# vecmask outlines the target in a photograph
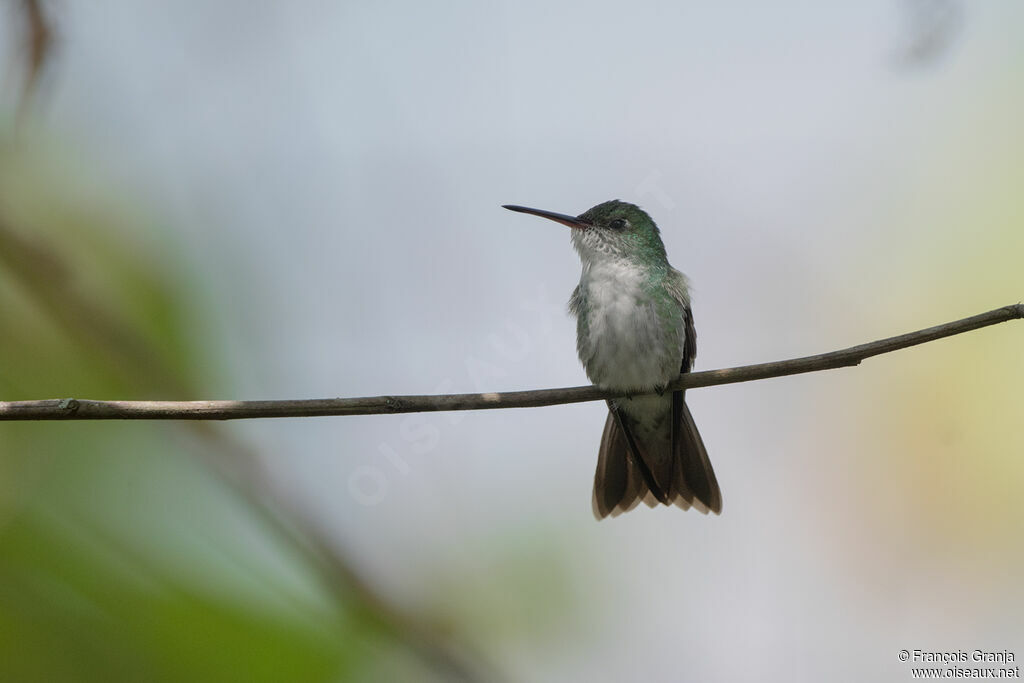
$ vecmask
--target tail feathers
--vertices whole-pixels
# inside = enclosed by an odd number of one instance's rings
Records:
[[[631,453],[626,433],[621,427],[613,412],[609,410],[599,451],[592,502],[595,518],[601,519],[609,515],[615,516],[632,509],[646,496],[650,498],[652,508],[657,502]]]
[[[673,450],[677,488],[680,493],[687,487],[692,494],[689,502],[706,514],[709,511],[719,514],[722,508],[722,499],[719,485],[705,447],[692,415],[683,398],[683,392],[673,392]]]
[[[703,513],[711,512],[720,513],[722,504],[720,490],[704,445],[681,392],[673,394],[672,419],[673,428],[671,458],[654,458],[643,452],[643,445],[636,442],[630,430],[628,419],[611,408],[607,417],[598,457],[592,503],[595,517],[599,519],[629,511],[642,501],[651,507],[661,504],[673,504],[685,510],[693,507]]]

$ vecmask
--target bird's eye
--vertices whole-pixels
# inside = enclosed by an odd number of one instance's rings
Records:
[[[628,226],[628,222],[622,218],[618,218],[613,220],[609,223],[609,227],[616,230],[623,230]]]

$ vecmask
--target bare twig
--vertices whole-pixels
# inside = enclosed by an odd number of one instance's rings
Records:
[[[27,401],[0,402],[0,420],[135,419],[225,420],[230,419],[358,415],[534,407],[602,400],[618,397],[622,394],[589,386],[567,388],[495,393],[283,400],[237,401],[233,400],[181,401],[106,401],[68,398]],[[1019,303],[941,325],[824,354],[760,364],[683,374],[669,388],[692,388],[750,381],[852,366],[867,358],[1015,319],[1024,318],[1024,305]]]
[[[24,53],[25,71],[22,94],[18,109],[18,121],[22,121],[25,117],[33,95],[38,85],[43,69],[53,50],[54,34],[49,18],[40,0],[22,0],[21,5],[24,18]]]

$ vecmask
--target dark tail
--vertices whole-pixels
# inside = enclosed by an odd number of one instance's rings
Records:
[[[632,434],[628,417],[620,412],[611,404],[600,446],[593,495],[593,512],[598,519],[630,510],[642,500],[652,507],[660,503],[677,505],[683,509],[694,507],[703,512],[721,513],[722,501],[719,486],[702,440],[681,391],[673,393],[671,422],[672,426],[671,448],[673,457],[660,459],[644,453]]]

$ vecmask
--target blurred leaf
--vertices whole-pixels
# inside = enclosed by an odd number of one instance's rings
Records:
[[[223,681],[338,680],[359,661],[359,653],[346,651],[355,644],[337,624],[317,625],[292,621],[205,592],[132,553],[132,549],[97,541],[98,533],[75,535],[58,521],[31,514],[6,529],[2,538],[4,552],[0,558],[0,669],[2,680],[95,681],[133,680],[162,681]],[[327,636],[336,629],[337,638]]]
[[[441,670],[452,665],[443,651],[377,597],[344,565],[326,577],[322,563],[296,538],[293,523],[276,524],[280,511],[265,509],[272,502],[236,483],[229,487],[192,455],[213,453],[236,468],[256,467],[256,455],[211,424],[69,423],[4,423],[0,428],[0,680],[95,681],[332,681],[371,676],[384,656],[393,661],[385,670],[423,678],[425,661]],[[195,370],[212,365],[196,311],[204,308],[199,292],[189,290],[177,251],[144,228],[153,222],[106,200],[104,193],[24,152],[0,145],[0,335],[0,396],[13,399],[69,396],[186,398],[212,389],[208,372],[200,384]],[[403,662],[396,649],[426,658]]]

